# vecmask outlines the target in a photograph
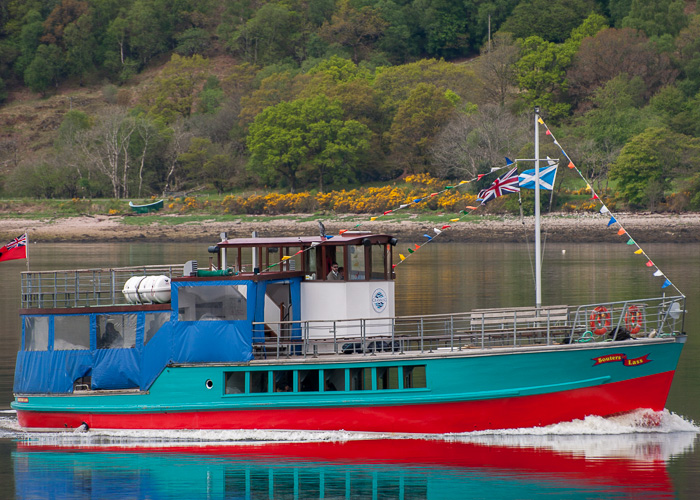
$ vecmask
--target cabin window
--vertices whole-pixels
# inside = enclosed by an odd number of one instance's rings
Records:
[[[345,391],[345,369],[325,369],[324,372],[324,391]]]
[[[274,371],[273,374],[274,392],[293,392],[293,371],[289,370],[283,371]]]
[[[97,321],[97,326],[96,339],[97,349],[122,348],[130,348],[135,346],[137,319],[136,314],[122,314],[118,315],[99,315],[96,317]]]
[[[49,333],[49,317],[24,317],[25,339],[25,351],[48,351]]]
[[[399,378],[398,367],[376,367],[377,390],[392,389],[399,389]]]
[[[86,315],[54,316],[54,350],[88,350],[90,347],[90,317]]]
[[[247,316],[247,309],[246,298],[232,285],[218,286],[179,287],[178,293],[179,313],[179,321],[245,320]]]
[[[298,391],[301,392],[319,392],[319,370],[300,370],[298,373],[299,386]]]
[[[249,393],[264,393],[268,392],[268,371],[251,371],[250,374],[250,380]]]
[[[225,394],[240,394],[245,393],[245,378],[246,372],[242,371],[237,371],[235,372],[229,372],[225,374]]]
[[[350,257],[345,273],[349,280],[365,280],[365,259],[364,246],[360,245],[353,245],[348,248]]]
[[[161,312],[159,313],[149,313],[145,314],[144,341],[146,345],[153,336],[164,324],[170,320],[171,312]]]
[[[425,365],[420,365],[418,366],[403,366],[404,389],[415,388],[427,388]]]
[[[350,390],[372,390],[372,368],[351,368],[350,371]]]
[[[384,263],[385,259],[386,245],[375,245],[377,244],[371,246],[371,266],[372,272],[371,279],[380,280],[386,279],[385,274],[385,267]]]

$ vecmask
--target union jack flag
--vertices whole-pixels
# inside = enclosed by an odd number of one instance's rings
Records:
[[[27,237],[26,233],[14,239],[9,243],[5,246],[7,250],[13,249],[17,247],[24,246],[26,246],[26,239]]]
[[[11,242],[0,248],[0,261],[26,258],[27,235],[26,233],[12,240]]]
[[[505,194],[512,193],[520,191],[517,167],[515,167],[508,172],[494,181],[491,186],[479,192],[478,197],[481,201],[483,205],[492,200]]]

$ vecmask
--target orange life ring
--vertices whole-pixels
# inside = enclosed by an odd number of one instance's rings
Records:
[[[609,314],[607,308],[603,306],[597,306],[593,311],[590,316],[590,320],[589,325],[592,332],[597,335],[603,335],[607,333],[608,329],[611,325],[611,319]]]
[[[626,327],[630,332],[630,334],[636,334],[640,331],[643,324],[643,319],[641,310],[635,305],[630,305],[627,310],[625,317],[625,323]]]

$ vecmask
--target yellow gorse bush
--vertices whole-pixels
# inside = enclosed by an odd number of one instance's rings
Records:
[[[421,209],[445,211],[458,211],[464,209],[466,205],[475,203],[476,196],[454,189],[442,192],[449,184],[445,181],[433,178],[427,174],[418,174],[405,177],[405,184],[332,191],[324,193],[312,194],[307,192],[283,194],[279,193],[253,194],[244,196],[228,195],[218,205],[211,202],[199,202],[194,198],[188,197],[182,202],[177,198],[167,207],[183,212],[197,208],[207,208],[211,210],[221,209],[226,214],[277,215],[295,213],[312,213],[318,210],[339,213],[378,214],[407,205],[414,209]]]

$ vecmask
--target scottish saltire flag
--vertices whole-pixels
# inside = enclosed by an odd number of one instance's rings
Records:
[[[11,241],[11,242],[0,248],[0,261],[19,259],[25,259],[26,255],[27,235],[26,233]]]
[[[502,176],[494,180],[490,187],[479,192],[478,196],[478,200],[481,200],[482,204],[483,205],[492,200],[505,194],[519,192],[517,167],[515,167]]]
[[[553,190],[553,188],[557,171],[557,164],[542,168],[540,168],[539,184],[541,190]],[[535,189],[536,186],[535,181],[535,169],[523,171],[519,176],[519,186],[523,189]]]

